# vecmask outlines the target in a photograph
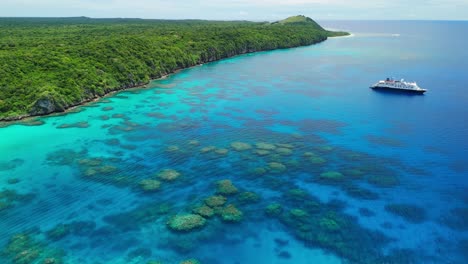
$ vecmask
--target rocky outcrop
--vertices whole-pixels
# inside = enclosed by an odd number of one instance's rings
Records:
[[[44,98],[37,101],[36,102],[32,108],[30,112],[31,115],[42,115],[49,114],[55,112],[56,112],[56,107],[52,99],[50,98]]]

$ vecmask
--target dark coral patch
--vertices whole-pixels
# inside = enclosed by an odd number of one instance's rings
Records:
[[[397,216],[399,216],[403,218],[407,221],[413,223],[421,223],[425,221],[427,217],[426,212],[424,209],[415,205],[407,204],[389,204],[385,206],[385,210]]]

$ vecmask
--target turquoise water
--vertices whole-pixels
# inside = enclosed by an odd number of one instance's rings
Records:
[[[468,82],[467,22],[341,22],[325,21],[325,27],[345,29],[354,33],[352,37],[330,39],[315,46],[245,55],[184,70],[165,79],[152,82],[148,88],[124,91],[79,108],[74,113],[40,118],[0,128],[0,263],[118,263],[147,263],[151,260],[174,263],[193,258],[205,263],[462,263],[468,258],[468,145],[465,140],[468,133],[468,95],[464,91]],[[373,82],[386,77],[402,77],[415,80],[429,92],[422,96],[376,92],[367,88]],[[195,228],[184,231],[171,230],[174,217],[193,213],[202,214],[207,220],[192,216]],[[207,207],[205,199],[214,195],[224,195],[227,201],[224,205]],[[168,179],[159,173],[166,169],[178,171],[165,175],[175,177]],[[183,227],[191,228],[190,223],[182,221]]]

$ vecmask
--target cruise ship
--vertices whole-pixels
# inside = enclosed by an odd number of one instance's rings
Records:
[[[382,80],[377,83],[376,83],[369,88],[376,89],[391,90],[398,91],[416,93],[422,94],[428,90],[424,89],[423,89],[418,86],[416,82],[405,82],[402,78],[400,81],[391,79],[392,78],[387,78],[386,80]]]

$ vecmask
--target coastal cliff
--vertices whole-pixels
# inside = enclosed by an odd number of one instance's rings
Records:
[[[0,18],[0,121],[18,120],[30,116],[44,115],[56,112],[62,112],[69,108],[93,100],[113,91],[146,85],[151,79],[156,79],[181,69],[242,54],[269,50],[289,48],[314,44],[326,40],[328,36],[344,35],[348,33],[327,31],[311,19],[303,16],[295,16],[275,23],[263,22],[229,21],[116,19],[64,18]]]

